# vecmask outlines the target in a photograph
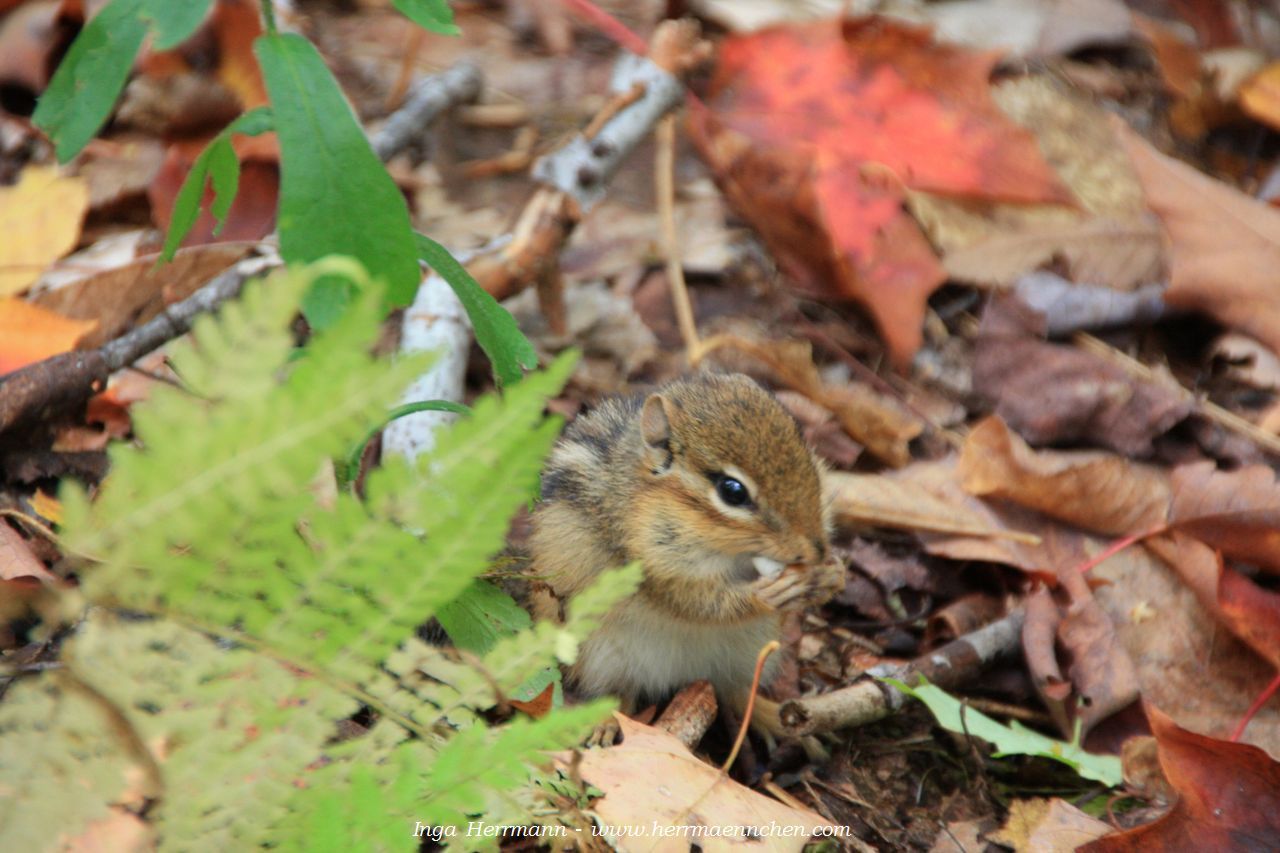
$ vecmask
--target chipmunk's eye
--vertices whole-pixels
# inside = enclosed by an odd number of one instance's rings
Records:
[[[720,474],[715,477],[715,485],[718,496],[729,506],[745,506],[751,504],[751,497],[748,489],[741,481],[726,475]]]

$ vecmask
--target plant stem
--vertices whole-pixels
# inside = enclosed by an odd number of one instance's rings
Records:
[[[265,27],[268,34],[275,35],[278,33],[273,0],[260,0],[260,4]]]

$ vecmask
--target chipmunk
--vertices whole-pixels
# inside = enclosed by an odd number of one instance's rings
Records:
[[[723,701],[743,712],[761,647],[779,637],[783,611],[825,602],[843,587],[844,568],[828,555],[829,518],[820,480],[820,463],[803,441],[798,425],[772,395],[745,375],[701,375],[677,381],[644,398],[611,399],[572,423],[551,455],[543,477],[541,502],[534,511],[530,547],[533,572],[562,598],[571,598],[603,571],[639,559],[644,576],[637,592],[617,605],[584,644],[568,676],[585,695],[614,694],[632,709],[643,699],[659,699],[694,680],[708,678]],[[752,723],[780,735],[776,703],[758,699]],[[765,669],[765,684],[776,669],[776,655]]]

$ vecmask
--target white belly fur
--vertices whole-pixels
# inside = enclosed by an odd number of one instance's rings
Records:
[[[612,694],[630,698],[659,698],[697,679],[708,678],[722,697],[745,693],[750,685],[758,652],[765,644],[779,636],[778,619],[774,614],[735,624],[697,624],[675,619],[637,598],[629,600],[610,613],[604,624],[583,644],[574,672],[579,688],[588,695]],[[771,657],[761,681],[767,684],[773,674],[776,656]]]

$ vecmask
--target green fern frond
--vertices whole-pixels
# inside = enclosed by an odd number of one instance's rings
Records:
[[[465,826],[472,815],[487,814],[492,818],[505,812],[500,792],[507,791],[526,778],[528,764],[544,762],[547,749],[568,748],[578,743],[616,707],[610,699],[571,708],[562,709],[538,720],[517,719],[497,729],[475,726],[458,733],[438,752],[423,774],[422,789],[432,793],[418,806],[417,813],[424,823],[443,826]]]
[[[27,678],[10,687],[0,705],[0,836],[6,849],[36,851],[61,847],[92,821],[107,817],[110,803],[118,801],[125,788],[130,762],[126,746],[108,734],[108,723],[101,709],[85,694],[67,689],[52,677]],[[51,837],[51,827],[61,828],[58,837]]]
[[[533,784],[545,749],[573,744],[605,715],[607,702],[491,729],[479,712],[573,650],[614,597],[635,587],[635,573],[607,578],[577,600],[567,626],[540,625],[492,648],[479,668],[413,640],[414,628],[465,590],[503,544],[509,517],[530,497],[559,424],[543,415],[545,400],[563,385],[573,365],[569,355],[496,398],[482,400],[417,467],[392,463],[369,478],[367,503],[347,493],[323,502],[307,488],[329,461],[369,428],[424,362],[376,363],[366,354],[378,328],[378,288],[358,288],[367,295],[293,361],[287,328],[301,293],[320,275],[364,276],[348,262],[333,258],[248,289],[244,302],[196,325],[195,342],[174,355],[192,394],[164,388],[134,415],[144,446],[114,449],[112,472],[95,502],[73,488],[66,491],[67,540],[72,550],[98,561],[82,572],[88,600],[171,618],[150,622],[114,622],[99,608],[65,650],[70,668],[120,712],[114,729],[41,681],[18,685],[0,711],[0,731],[30,733],[68,708],[66,723],[48,733],[50,759],[0,751],[0,793],[38,766],[86,781],[85,803],[61,813],[92,817],[121,792],[121,773],[133,765],[159,766],[163,786],[153,813],[162,848],[223,849],[263,844],[288,850],[316,841],[301,830],[337,826],[330,815],[351,812],[384,849],[408,849],[415,821],[455,824],[486,810],[493,819],[526,821],[539,794]],[[335,723],[364,703],[378,718],[371,731],[351,741],[331,744]],[[129,750],[115,748],[122,726],[133,733]],[[332,837],[344,849],[354,843],[350,830]],[[228,647],[198,631],[239,642]]]
[[[242,560],[241,547],[264,541],[269,552],[280,542],[280,528],[296,519],[309,500],[305,488],[326,456],[336,454],[378,418],[423,363],[416,359],[376,367],[366,352],[378,332],[378,288],[361,288],[370,295],[352,306],[342,322],[312,342],[303,358],[290,366],[285,363],[291,340],[287,326],[302,293],[318,276],[344,273],[357,279],[366,277],[360,268],[331,259],[304,269],[285,272],[247,288],[243,304],[230,304],[219,318],[202,318],[194,328],[195,343],[176,348],[173,358],[181,375],[194,377],[199,396],[163,386],[135,414],[135,427],[147,448],[120,445],[112,451],[113,472],[92,508],[79,488],[64,489],[68,547],[100,562],[85,578],[89,596],[143,609],[176,608],[209,596],[240,597],[227,588],[227,564]],[[176,553],[185,556],[183,572],[169,571]],[[266,526],[267,535],[252,536],[248,531]],[[232,364],[224,373],[217,359],[225,358]]]

